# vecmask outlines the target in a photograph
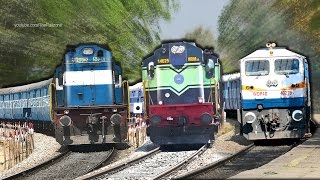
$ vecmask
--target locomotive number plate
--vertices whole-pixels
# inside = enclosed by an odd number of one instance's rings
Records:
[[[265,91],[260,91],[256,92],[253,92],[253,96],[267,96],[267,92]]]
[[[291,90],[282,90],[280,93],[281,96],[289,96],[293,95],[293,91]]]

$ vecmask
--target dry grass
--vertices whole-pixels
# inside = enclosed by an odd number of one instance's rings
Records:
[[[234,126],[229,123],[225,122],[219,129],[217,135],[218,136],[220,136],[234,130],[236,128]]]

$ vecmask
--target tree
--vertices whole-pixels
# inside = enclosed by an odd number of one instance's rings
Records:
[[[230,72],[240,70],[237,61],[243,57],[257,49],[262,47],[268,42],[276,42],[278,46],[284,46],[292,50],[308,57],[311,69],[311,75],[313,99],[314,110],[320,111],[320,105],[316,104],[320,93],[316,90],[320,88],[319,84],[315,83],[315,79],[320,71],[320,62],[316,59],[320,59],[320,40],[319,21],[318,17],[320,13],[320,3],[316,0],[305,1],[293,0],[276,0],[262,1],[249,0],[243,1],[231,0],[228,6],[226,6],[219,18],[219,23],[218,52],[223,64],[224,72]]]
[[[196,44],[197,44],[203,48],[213,48],[215,45],[216,39],[215,41],[214,36],[212,32],[209,28],[205,28],[201,26],[200,26],[196,28],[191,32],[189,32],[184,35],[184,38],[187,40],[196,42]]]
[[[161,0],[163,1],[152,0],[148,1],[142,0],[129,1],[123,0],[97,0],[93,1],[79,0],[32,0],[20,1],[16,0],[10,1],[1,0],[0,23],[0,87],[6,85],[23,84],[42,79],[52,77],[55,67],[60,63],[67,45],[75,45],[79,43],[96,43],[106,45],[109,47],[113,54],[114,59],[122,64],[125,77],[131,80],[135,80],[140,78],[140,63],[142,58],[160,42],[158,24],[159,20],[170,20],[172,12],[179,7],[177,1]]]

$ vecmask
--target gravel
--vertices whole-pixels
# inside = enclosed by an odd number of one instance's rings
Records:
[[[170,178],[179,175],[183,174],[201,167],[206,165],[217,161],[227,156],[234,154],[246,146],[247,146],[253,142],[247,140],[242,136],[239,135],[239,130],[237,121],[227,119],[226,123],[231,125],[234,127],[233,130],[216,138],[212,148],[210,148],[201,155],[196,159],[186,166],[178,171],[178,173],[173,174],[169,176]],[[133,148],[128,149],[126,155],[118,158],[122,158],[120,159],[115,158],[115,162],[102,168],[96,171],[103,170],[129,160],[145,154],[153,149],[157,147],[148,139],[142,146],[137,149]]]
[[[244,137],[237,135],[235,130],[233,130],[216,138],[213,147],[209,149],[196,159],[189,165],[179,171],[179,174],[187,172],[218,160],[224,157],[235,153],[241,149],[245,146],[249,145],[251,142],[246,140]],[[56,156],[60,154],[59,150],[61,147],[55,140],[53,137],[47,136],[39,133],[35,133],[34,137],[35,147],[34,152],[25,160],[21,162],[12,168],[8,170],[3,171],[0,175],[0,179],[13,175],[35,166]],[[141,156],[154,149],[158,147],[148,140],[140,147],[138,148],[131,147],[125,150],[119,151],[114,158],[112,164],[106,166],[101,169],[102,170],[112,166],[114,166],[125,161]],[[227,119],[227,123],[237,127],[237,123],[235,121]]]
[[[54,179],[73,179],[82,175],[86,173],[96,167],[97,164],[106,160],[112,152],[112,150],[108,150],[110,151],[92,152],[85,153],[79,152],[73,152],[68,155],[61,160],[56,162],[54,165],[47,167],[44,168],[39,171],[29,175],[22,178],[24,180],[31,180]],[[58,172],[59,173],[54,173],[54,172]]]
[[[182,168],[177,172],[173,174],[170,175],[169,178],[172,178],[179,175],[182,175],[189,172],[202,167],[206,165],[217,161],[223,158],[231,155],[234,154],[244,147],[249,145],[251,142],[247,140],[242,136],[238,135],[235,134],[235,127],[233,130],[216,138],[215,143],[214,141],[213,147],[208,149],[196,159],[195,159],[190,163]],[[226,122],[231,124],[235,126],[234,122]]]
[[[195,153],[197,151],[180,151],[176,152],[160,152],[156,154],[155,155],[143,160],[138,163],[131,166],[111,175],[105,175],[101,177],[97,178],[98,179],[151,179],[160,173],[172,167],[183,160],[187,157],[188,157]]]
[[[24,160],[13,167],[0,173],[0,179],[4,179],[5,178],[21,172],[33,167],[46,161],[60,154],[59,150],[62,146],[58,143],[57,143],[54,137],[44,135],[40,133],[34,133],[34,138],[35,148],[32,153],[31,155],[30,155]]]

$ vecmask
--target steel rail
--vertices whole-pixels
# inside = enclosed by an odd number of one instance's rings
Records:
[[[171,173],[177,169],[188,163],[195,157],[201,154],[207,150],[207,145],[205,145],[203,146],[193,154],[190,156],[186,158],[177,164],[175,166],[168,169],[164,171],[156,176],[152,178],[151,179],[155,180],[163,178]]]
[[[235,158],[240,155],[248,151],[254,147],[254,144],[250,144],[250,145],[243,148],[236,153],[230,156],[224,158],[215,162],[208,164],[205,166],[194,170],[189,172],[182,175],[177,176],[171,179],[185,179],[194,176],[203,172],[209,169],[215,168],[216,167],[227,162],[232,159]]]
[[[150,156],[159,152],[160,152],[160,148],[157,148],[153,150],[144,155],[140,156],[130,160],[124,162],[119,164],[105,169],[101,168],[95,171],[89,173],[82,176],[77,177],[76,180],[92,179],[93,178],[109,173],[115,171],[117,171],[136,162],[146,158]]]
[[[31,174],[33,172],[37,172],[35,171],[42,169],[40,168],[44,168],[44,167],[54,163],[61,160],[62,159],[66,156],[70,155],[72,151],[66,150],[64,151],[60,154],[42,163],[35,166],[24,171],[18,173],[14,175],[10,176],[4,179],[16,179],[24,176],[28,174]]]

